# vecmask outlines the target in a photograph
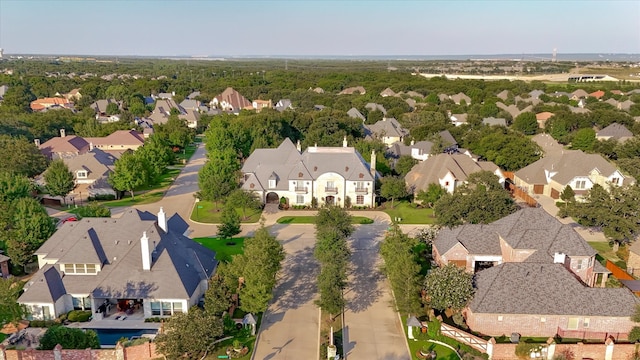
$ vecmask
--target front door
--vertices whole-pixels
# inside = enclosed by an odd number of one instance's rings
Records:
[[[326,204],[329,205],[335,205],[335,197],[333,196],[326,196],[325,201]]]

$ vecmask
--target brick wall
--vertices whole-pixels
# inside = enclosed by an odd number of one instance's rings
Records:
[[[603,344],[555,344],[554,355],[560,354],[563,350],[568,349],[572,351],[575,359],[589,358],[594,359],[605,359],[605,354],[607,345]],[[492,360],[511,360],[516,359],[515,352],[516,344],[495,344],[493,348],[493,353]],[[612,344],[613,350],[611,360],[628,360],[635,350],[635,344]]]
[[[66,350],[59,348],[52,350],[36,350],[32,349],[26,350],[6,350],[4,346],[0,345],[0,360],[55,360],[59,359],[66,360],[148,360],[162,357],[162,355],[155,352],[155,343],[147,343],[124,348],[118,345],[115,349],[97,349],[75,350]]]
[[[509,335],[515,331],[523,336],[536,336],[551,337],[555,336],[559,328],[566,329],[568,322],[568,316],[562,315],[524,315],[502,314],[477,314],[467,309],[465,312],[467,325],[472,329],[480,333],[492,336]],[[583,317],[580,317],[578,330],[585,332],[620,333],[618,338],[623,340],[626,339],[627,334],[635,324],[627,317],[589,317],[589,327],[583,328]]]

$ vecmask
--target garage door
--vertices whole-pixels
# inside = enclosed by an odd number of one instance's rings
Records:
[[[543,194],[544,190],[544,185],[534,185],[534,194]]]
[[[555,189],[551,189],[551,197],[554,199],[559,199],[559,192]]]

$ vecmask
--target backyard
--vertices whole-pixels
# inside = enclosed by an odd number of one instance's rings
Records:
[[[393,208],[390,207],[390,203],[386,203],[381,210],[388,214],[392,220],[400,219],[397,223],[404,224],[433,224],[435,220],[433,209],[420,207],[418,204],[405,201],[395,203]]]
[[[607,259],[609,260],[621,268],[626,269],[626,262],[625,258],[628,258],[628,247],[621,246],[617,252],[613,250],[613,248],[608,242],[604,241],[596,241],[587,243],[598,252],[597,259],[604,265]]]

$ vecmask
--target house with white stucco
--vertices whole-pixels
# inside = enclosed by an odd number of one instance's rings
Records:
[[[263,203],[278,203],[284,200],[291,206],[311,206],[314,201],[320,206],[327,205],[345,206],[345,203],[361,207],[373,207],[375,198],[375,151],[371,156],[371,163],[367,162],[355,148],[347,146],[346,138],[342,147],[309,147],[302,152],[299,141],[296,146],[288,137],[276,149],[256,149],[246,160],[241,170],[243,175],[241,186],[244,190],[254,192]]]

